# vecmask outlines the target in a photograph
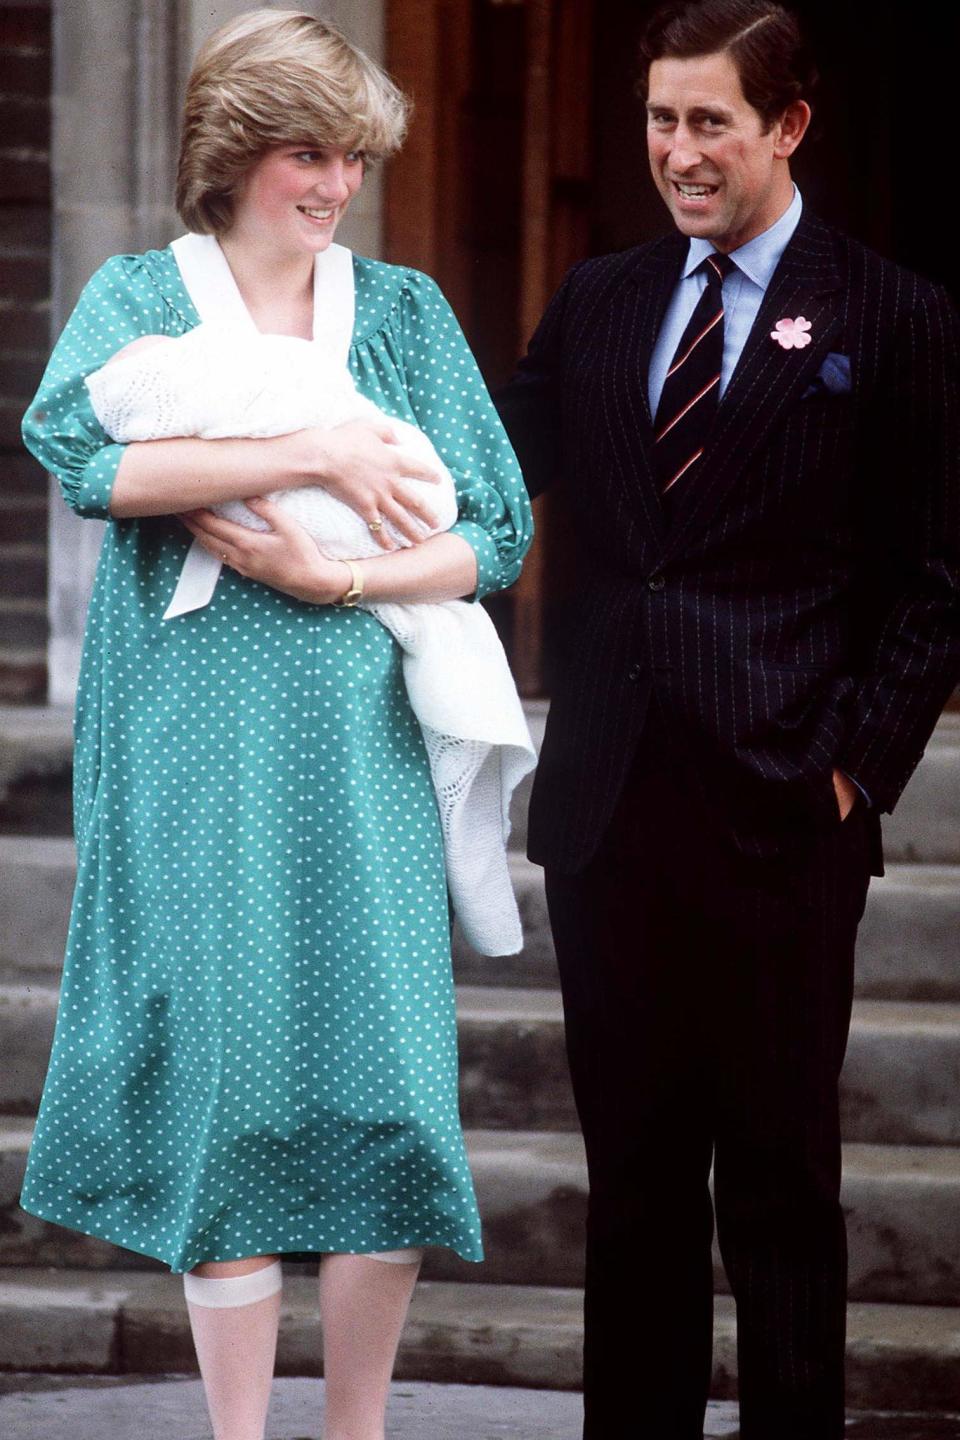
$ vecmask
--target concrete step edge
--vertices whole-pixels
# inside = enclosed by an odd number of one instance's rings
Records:
[[[35,706],[27,707],[0,704],[0,747],[11,729],[15,731],[20,729],[26,711],[36,720],[48,714],[54,724],[70,723],[72,716],[72,707]],[[927,751],[934,749],[960,749],[960,712],[946,712],[940,717],[928,743]],[[539,742],[549,708],[549,700],[525,700],[522,704],[535,740]]]
[[[951,1304],[960,1293],[960,1147],[849,1144],[844,1147],[845,1166],[842,1199],[850,1242],[850,1295],[857,1301]],[[468,1129],[465,1133],[467,1153],[483,1218],[488,1257],[483,1271],[442,1247],[431,1248],[425,1273],[432,1280],[569,1286],[581,1284],[587,1177],[582,1140],[577,1132]],[[0,1271],[42,1261],[86,1272],[155,1269],[157,1262],[40,1220],[20,1210],[17,1202],[32,1129],[20,1119],[0,1123],[1,1214],[6,1228],[0,1247]],[[718,1291],[727,1291],[727,1279],[715,1248],[714,1269]]]
[[[25,1269],[0,1277],[0,1312],[8,1336],[0,1362],[2,1368],[67,1373],[196,1373],[180,1276],[118,1272],[103,1278]],[[423,1282],[417,1286],[398,1358],[396,1378],[577,1388],[581,1378],[582,1292],[573,1288]],[[852,1303],[848,1310],[848,1405],[937,1411],[955,1406],[957,1366],[960,1362],[960,1308]],[[307,1275],[286,1275],[277,1370],[281,1375],[319,1373],[315,1279]],[[714,1398],[732,1398],[736,1388],[735,1320],[732,1300],[718,1296],[715,1314]]]
[[[456,991],[458,1017],[472,1023],[562,1023],[563,1011],[560,991],[555,988],[528,986],[486,986],[471,984],[457,984]],[[903,1032],[960,1030],[960,1001],[920,1001],[856,998],[853,1004],[852,1028],[882,1032]]]
[[[549,1170],[582,1173],[584,1185],[586,1175],[583,1142],[580,1131],[498,1129],[470,1127],[463,1129],[471,1167],[507,1164],[516,1172],[528,1159],[534,1163],[537,1175],[541,1177]],[[843,1166],[846,1179],[880,1180],[890,1182],[923,1179],[934,1183],[960,1186],[960,1145],[887,1145],[852,1141],[843,1143]],[[28,1116],[0,1115],[0,1147],[15,1151],[28,1151],[35,1122]]]
[[[933,862],[892,862],[887,864],[885,876],[872,879],[872,891],[895,890],[954,892],[960,909],[960,864]],[[73,863],[75,853],[74,840],[63,836],[24,836],[13,834],[0,834],[0,866],[15,863],[48,866]],[[511,876],[518,889],[543,885],[543,868],[518,851],[510,851],[508,861]],[[49,736],[31,729],[29,717],[25,714],[17,743],[38,752]],[[70,735],[66,731],[58,739],[69,745]],[[23,707],[26,712],[39,707]]]
[[[488,986],[458,983],[455,987],[457,1015],[461,1022],[473,1024],[563,1025],[562,993],[556,988],[526,986]],[[851,1032],[908,1035],[920,1032],[939,1035],[956,1030],[960,1039],[960,1001],[924,1001],[856,998],[853,1003]],[[35,979],[31,977],[0,978],[0,1004],[56,1009],[60,986],[57,977],[41,974]]]

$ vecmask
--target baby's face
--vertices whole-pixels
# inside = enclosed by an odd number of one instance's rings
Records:
[[[161,335],[148,335],[135,340],[115,353],[106,364],[111,364],[117,361],[154,347],[159,344],[173,343],[173,337]]]

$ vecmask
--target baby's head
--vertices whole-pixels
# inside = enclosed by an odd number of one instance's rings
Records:
[[[154,347],[159,344],[172,343],[174,337],[152,334],[138,338],[116,352],[106,363],[111,364],[119,360],[127,358],[140,352]]]

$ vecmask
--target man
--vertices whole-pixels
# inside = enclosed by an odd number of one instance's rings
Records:
[[[587,573],[572,617],[530,810],[530,857],[544,865],[566,1015],[568,1051],[590,1173],[585,1314],[585,1437],[700,1440],[711,1372],[711,1159],[719,1244],[737,1305],[741,1433],[745,1440],[837,1440],[842,1435],[846,1264],[837,1087],[851,1015],[854,941],[871,873],[882,873],[878,814],[894,806],[959,675],[957,325],[944,293],[824,226],[803,207],[789,170],[810,118],[808,74],[794,17],[768,0],[686,0],[655,16],[643,46],[650,165],[676,229],[667,239],[575,266],[551,304],[500,406],[532,491],[562,484],[574,506]]]

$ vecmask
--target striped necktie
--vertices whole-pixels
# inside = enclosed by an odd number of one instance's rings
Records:
[[[655,447],[653,454],[655,470],[661,493],[665,495],[692,468],[702,455],[709,429],[717,410],[724,341],[722,286],[724,277],[736,266],[728,256],[715,252],[700,263],[707,276],[707,283],[680,341],[667,373],[654,422]]]

